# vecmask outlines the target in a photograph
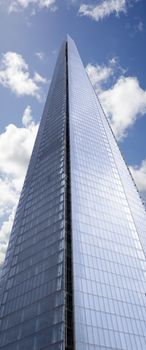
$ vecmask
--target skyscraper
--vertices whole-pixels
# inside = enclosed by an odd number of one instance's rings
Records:
[[[145,271],[146,215],[137,190],[120,152],[107,120],[84,69],[74,42],[68,37],[61,47],[37,137],[18,206],[2,273],[1,283],[0,312],[0,349],[7,350],[142,350],[146,349],[145,338]]]

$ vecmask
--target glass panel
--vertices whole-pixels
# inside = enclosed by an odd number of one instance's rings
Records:
[[[146,313],[144,308],[145,288],[144,267],[143,269],[144,257],[142,244],[146,238],[146,218],[144,210],[133,182],[120,153],[112,133],[84,69],[73,41],[69,38],[69,90],[70,112],[70,136],[71,170],[72,218],[73,264],[74,274],[73,278],[74,292],[76,349],[94,349],[144,350],[144,330],[143,326]]]
[[[2,315],[1,326],[0,345],[3,349],[28,350],[38,350],[47,348],[52,349],[63,349],[64,305],[64,205],[65,178],[64,174],[65,146],[64,138],[65,128],[66,106],[66,75],[65,44],[63,44],[58,60],[52,83],[46,104],[32,156],[18,207],[3,271],[3,278],[1,284],[3,289],[2,298],[2,306],[1,311]]]

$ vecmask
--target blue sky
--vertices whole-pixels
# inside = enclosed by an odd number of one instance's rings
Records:
[[[69,33],[75,41],[86,69],[105,110],[118,141],[125,159],[128,164],[142,196],[146,199],[146,52],[145,48],[146,28],[146,0],[140,0],[13,0],[0,0],[0,97],[1,102],[0,113],[0,190],[1,194],[0,213],[0,261],[3,260],[16,206],[30,156],[31,151],[48,90],[59,48],[67,33]]]

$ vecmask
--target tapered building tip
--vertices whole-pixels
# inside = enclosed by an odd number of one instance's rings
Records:
[[[71,36],[68,34],[66,36],[66,40],[67,42],[71,40],[73,40]]]

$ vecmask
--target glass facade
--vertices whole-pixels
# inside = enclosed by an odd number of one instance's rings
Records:
[[[73,275],[74,310],[75,334],[75,350],[142,350],[146,348],[145,335],[145,322],[146,316],[145,299],[145,259],[142,245],[146,239],[146,215],[133,181],[123,160],[113,135],[92,87],[89,81],[73,41],[70,39],[68,43],[69,47],[68,69],[69,79],[70,150],[71,166],[72,227]]]
[[[116,141],[82,64],[74,42],[68,37],[61,48],[34,148],[16,214],[0,282],[0,349],[5,350],[142,350],[146,349],[145,336],[146,295],[145,280],[146,214],[131,176],[118,148]]]
[[[64,274],[65,256],[64,258],[65,220],[64,206],[65,190],[65,140],[64,136],[65,132],[66,106],[66,72],[65,43],[64,43],[59,56],[47,101],[26,178],[21,195],[5,261],[1,283],[2,288],[1,299],[0,349],[13,350],[38,350],[42,349],[61,350],[64,348],[64,315],[65,311]]]

